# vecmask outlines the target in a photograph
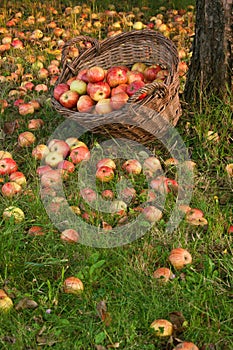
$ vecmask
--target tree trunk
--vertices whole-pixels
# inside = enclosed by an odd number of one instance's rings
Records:
[[[232,6],[233,0],[196,0],[196,18],[195,33],[193,45],[193,51],[190,65],[187,76],[184,93],[185,100],[188,102],[201,102],[204,97],[208,97],[212,94],[221,98],[227,95],[227,90],[232,90],[232,69],[233,41]]]

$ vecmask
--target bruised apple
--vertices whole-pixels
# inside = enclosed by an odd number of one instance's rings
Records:
[[[36,137],[35,136],[32,132],[26,131],[21,133],[20,133],[18,137],[18,143],[20,147],[26,147],[30,146],[36,141]]]
[[[173,350],[199,350],[199,349],[195,344],[191,342],[185,342],[187,341],[180,343],[173,348]]]
[[[84,290],[84,286],[82,282],[79,278],[72,276],[65,279],[63,285],[63,289],[65,293],[75,294],[75,295],[79,294]]]
[[[174,277],[173,276],[173,275],[170,269],[166,267],[159,267],[161,268],[158,268],[154,271],[153,276],[153,277],[159,280],[159,282],[163,282],[161,283],[167,282]]]
[[[187,265],[192,263],[192,257],[190,253],[185,249],[181,248],[174,248],[170,253],[169,257],[168,258],[173,267],[179,270],[183,268]]]
[[[120,66],[116,66],[112,67],[107,71],[106,80],[110,87],[113,88],[120,84],[124,84],[128,82],[127,70],[123,68]]]
[[[154,329],[156,336],[160,337],[164,337],[171,336],[173,332],[173,326],[171,322],[167,320],[163,319],[158,319],[154,321],[153,321],[150,327]]]
[[[123,163],[122,168],[124,170],[128,173],[130,174],[139,175],[141,173],[142,167],[140,163],[137,159],[129,159]]]

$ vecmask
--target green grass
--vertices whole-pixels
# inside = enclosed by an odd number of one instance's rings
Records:
[[[201,349],[229,350],[233,348],[232,295],[233,276],[232,245],[233,236],[226,232],[232,223],[232,180],[227,175],[225,168],[227,164],[233,163],[231,101],[226,102],[213,98],[205,101],[201,107],[183,105],[183,113],[177,126],[178,130],[196,165],[194,176],[194,188],[190,206],[202,209],[208,222],[208,227],[195,226],[189,225],[184,219],[172,234],[165,233],[165,220],[160,222],[156,227],[146,232],[143,237],[129,244],[111,249],[90,247],[85,245],[64,243],[60,238],[60,232],[50,220],[39,195],[39,182],[36,170],[38,163],[31,156],[32,147],[19,149],[17,145],[17,136],[27,129],[27,122],[32,116],[23,116],[19,128],[12,134],[1,134],[0,148],[11,152],[19,167],[26,174],[28,193],[9,199],[0,195],[0,289],[4,289],[13,300],[14,308],[7,314],[0,313],[0,349],[66,349],[89,350],[119,343],[119,349],[130,350],[172,350],[178,339],[192,341]],[[40,100],[42,107],[35,116],[43,119],[46,125],[35,133],[38,143],[45,143],[64,118],[53,110],[48,100],[52,87],[48,94],[33,93],[26,98],[36,97]],[[169,319],[174,312],[182,313],[186,323],[175,332],[173,339],[157,339],[150,328],[150,324],[157,318]],[[188,249],[193,258],[193,264],[178,272],[169,264],[168,257],[171,249],[180,246]],[[8,122],[20,117],[16,108],[8,97],[8,92],[16,86],[12,83],[3,83],[0,98],[8,98],[9,106],[0,117],[1,129]],[[84,292],[77,296],[64,293],[62,285],[65,278],[72,275],[79,277],[84,282]],[[2,220],[2,210],[11,205],[19,206],[25,213],[25,220],[18,224]],[[152,277],[156,267],[170,266],[175,276],[169,283],[162,285]],[[14,307],[25,297],[33,300],[38,304],[38,308],[18,310]],[[104,322],[98,317],[97,306],[101,301],[105,301],[109,318]],[[45,232],[44,236],[29,236],[28,229],[34,225],[41,225]],[[102,139],[88,133],[82,136],[82,140],[91,146]],[[207,139],[207,132],[210,130],[218,133],[220,141],[216,142]],[[24,56],[19,51],[17,60],[24,64]],[[67,193],[76,193],[75,182],[74,188],[67,186]],[[25,67],[26,72],[30,72],[30,64],[26,62]],[[169,214],[169,202],[167,202],[165,217]],[[38,54],[42,53],[36,45],[33,50]],[[50,62],[54,57],[47,55],[46,62]],[[163,159],[163,153],[159,149],[158,154]],[[7,63],[1,59],[4,68]],[[10,64],[6,69],[13,69]],[[14,56],[15,50],[9,53]],[[1,26],[5,22],[1,18]]]

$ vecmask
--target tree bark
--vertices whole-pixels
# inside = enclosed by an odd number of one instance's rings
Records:
[[[191,61],[187,76],[184,93],[184,97],[187,102],[201,102],[203,98],[211,96],[213,94],[220,98],[224,98],[229,90],[232,92],[232,82],[233,38],[233,25],[232,20],[233,0],[196,0],[196,18],[195,33]]]

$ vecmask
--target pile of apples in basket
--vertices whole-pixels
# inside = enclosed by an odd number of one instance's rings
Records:
[[[68,79],[66,82],[57,84],[54,89],[54,97],[63,107],[83,113],[105,114],[120,109],[126,104],[128,100],[135,92],[143,87],[148,83],[155,82],[164,82],[169,72],[163,67],[158,64],[152,65],[149,66],[142,62],[135,62],[130,68],[124,65],[113,66],[106,70],[97,65],[92,67],[80,70],[78,74]],[[142,92],[142,94],[138,96],[138,100],[145,98],[147,96],[147,92]]]

